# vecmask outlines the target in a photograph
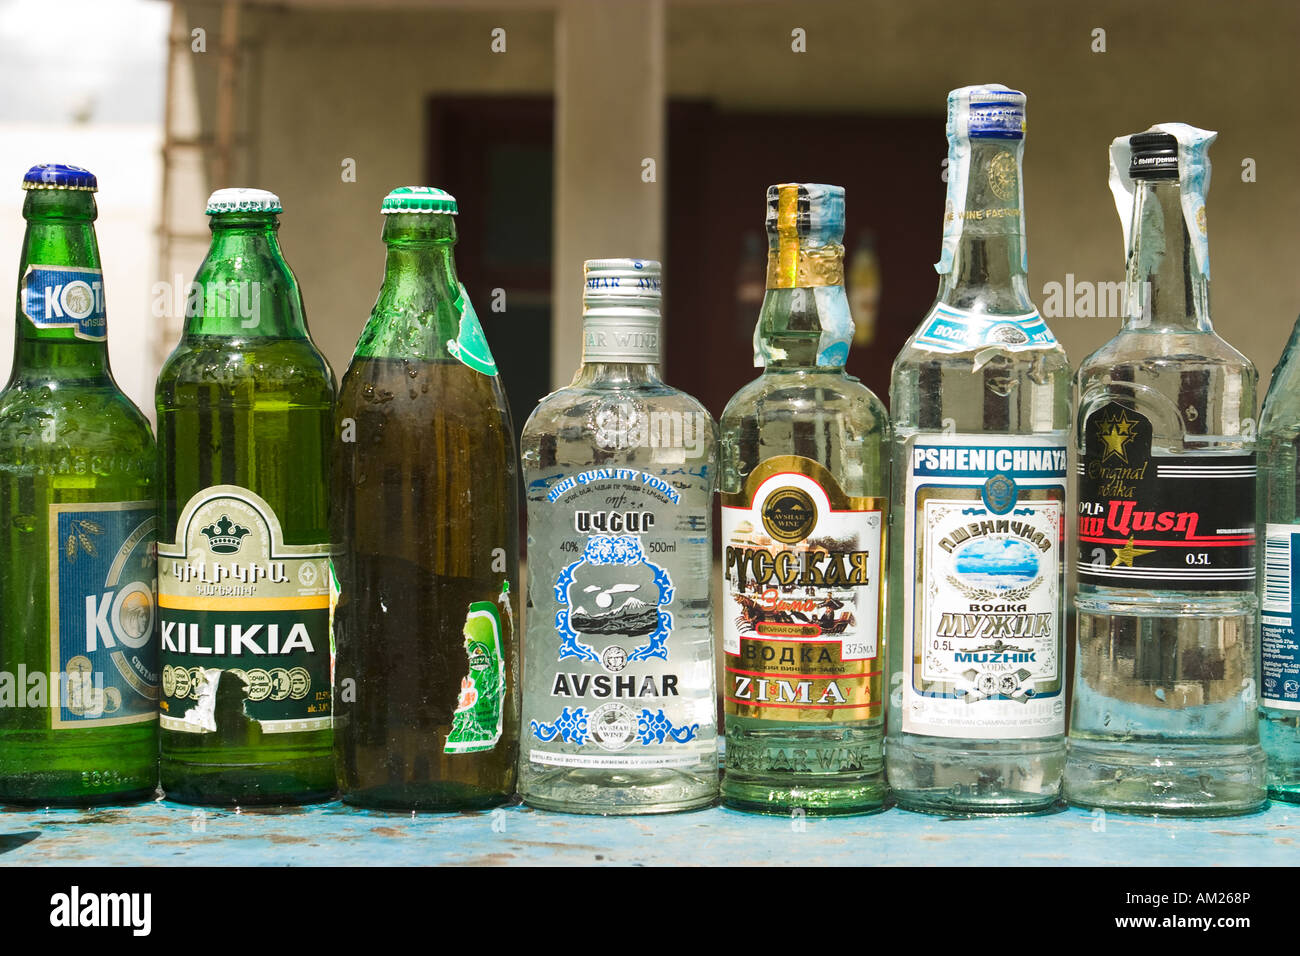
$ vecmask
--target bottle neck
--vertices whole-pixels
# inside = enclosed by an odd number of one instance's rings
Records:
[[[112,382],[103,317],[104,294],[100,259],[94,227],[97,210],[92,192],[65,190],[30,190],[25,199],[23,213],[27,223],[20,259],[14,359],[10,385],[58,380]],[[88,311],[92,322],[79,330],[70,309],[76,309],[75,314]],[[67,274],[80,271],[86,274],[79,276]]]
[[[600,360],[585,360],[576,372],[571,384],[576,387],[599,388],[633,388],[643,386],[663,385],[658,364],[645,362],[615,362]]]
[[[368,322],[354,351],[357,358],[401,358],[424,361],[454,360],[446,344],[458,337],[461,293],[454,260],[455,222],[450,214],[394,213],[384,216],[383,239],[386,245],[386,262],[383,282]]]
[[[1180,184],[1174,180],[1139,181],[1135,197],[1131,242],[1126,265],[1126,313],[1124,329],[1184,331],[1208,331],[1212,329],[1209,308],[1209,282],[1197,261],[1182,208]]]
[[[1002,314],[1024,314],[1035,310],[1029,291],[1025,257],[1023,211],[1021,207],[1021,140],[982,138],[972,138],[965,169],[949,169],[950,182],[966,182],[965,200],[962,209],[945,211],[945,242],[953,247],[950,268],[941,276],[938,301],[957,309]]]
[[[769,233],[767,284],[755,333],[756,364],[762,364],[766,371],[780,372],[804,370],[843,372],[852,331],[852,324],[843,277],[843,247],[837,241],[809,247],[797,236],[779,229]],[[842,339],[843,348],[833,344]]]
[[[307,338],[307,329],[298,282],[284,259],[277,237],[278,219],[275,213],[240,212],[211,215],[212,242],[207,256],[199,268],[187,304],[185,336],[217,336],[241,339],[264,338]]]

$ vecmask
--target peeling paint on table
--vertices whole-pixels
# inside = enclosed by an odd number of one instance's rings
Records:
[[[336,803],[298,808],[227,810],[203,809],[160,801],[137,806],[86,810],[0,811],[0,865],[220,866],[225,865],[799,865],[1104,865],[1187,866],[1294,865],[1300,862],[1300,807],[1274,803],[1267,811],[1247,817],[1193,820],[1107,815],[1075,809],[1039,817],[951,819],[892,810],[875,816],[796,819],[745,814],[717,807],[690,813],[651,817],[590,817],[543,812],[517,805],[491,811],[454,814],[400,814],[355,809]]]

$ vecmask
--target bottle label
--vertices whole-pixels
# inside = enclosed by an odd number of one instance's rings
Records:
[[[47,696],[52,728],[82,728],[129,724],[156,720],[159,681],[155,632],[156,517],[152,500],[139,502],[54,504],[49,509],[51,660],[58,662],[58,672],[48,677]],[[20,676],[17,683],[18,697],[31,683]]]
[[[1208,455],[1153,455],[1152,450],[1152,423],[1141,414],[1112,401],[1092,412],[1084,425],[1084,450],[1079,462],[1079,548],[1077,564],[1080,581],[1097,586],[1151,590],[1218,591],[1249,591],[1255,588],[1255,496],[1256,466],[1254,454]]]
[[[1063,735],[1063,526],[1067,449],[1061,442],[1037,436],[954,435],[919,436],[908,450],[903,548],[903,645],[902,728],[905,733],[975,739],[1021,739]]]
[[[798,456],[779,456],[764,461],[749,475],[743,492],[721,496],[726,598],[724,613],[725,698],[727,715],[793,723],[824,724],[881,717],[883,704],[879,640],[882,603],[882,538],[886,505],[882,498],[847,496],[830,472],[815,461]]]
[[[1287,710],[1300,711],[1300,639],[1297,635],[1296,624],[1300,614],[1300,550],[1300,524],[1281,524],[1269,523],[1265,525],[1264,577],[1261,606],[1262,700],[1264,706]]]
[[[496,376],[499,372],[478,318],[463,284],[460,284],[458,297],[453,306],[460,316],[457,338],[450,341],[447,346],[453,357],[472,369],[485,375]]]
[[[173,543],[158,545],[158,595],[162,668],[161,726],[166,730],[194,733],[214,733],[231,721],[258,723],[262,734],[309,731],[331,728],[330,591],[329,544],[285,546],[278,518],[267,502],[246,488],[222,484],[195,494],[181,511]]]
[[[38,329],[72,329],[77,338],[93,341],[106,341],[106,314],[102,270],[79,267],[28,265],[20,283],[20,300],[23,313]]]
[[[467,673],[461,682],[460,692],[451,728],[443,749],[448,754],[471,753],[491,750],[501,738],[503,726],[503,703],[505,691],[504,657],[501,638],[502,628],[498,609],[491,601],[470,603],[463,631],[465,652],[468,660]],[[508,593],[508,585],[503,593]]]
[[[538,614],[553,614],[555,643],[541,654],[547,670],[541,681],[529,674],[531,720],[527,728],[530,763],[566,767],[644,769],[699,765],[701,740],[715,724],[711,653],[673,640],[679,629],[708,638],[708,612],[683,606],[673,568],[689,567],[703,578],[684,582],[697,601],[707,601],[707,569],[711,563],[708,504],[712,478],[708,463],[693,470],[673,469],[678,478],[629,468],[597,468],[576,474],[541,479],[530,487],[530,576],[536,575],[530,602]],[[543,537],[534,529],[547,525],[555,531]],[[541,540],[557,552],[538,553]]]
[[[1020,315],[994,315],[970,312],[938,302],[921,323],[912,345],[923,351],[946,353],[966,352],[991,347],[1005,351],[1014,352],[1055,347],[1057,340],[1036,310]]]

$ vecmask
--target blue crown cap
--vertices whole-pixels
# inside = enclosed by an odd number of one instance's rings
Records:
[[[74,165],[55,163],[36,164],[28,170],[23,179],[24,190],[35,189],[56,189],[79,190],[97,192],[97,179],[90,171]]]

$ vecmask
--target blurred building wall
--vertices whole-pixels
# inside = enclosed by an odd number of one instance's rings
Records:
[[[942,193],[943,105],[949,88],[979,82],[1004,82],[1029,95],[1025,181],[1032,289],[1041,307],[1047,282],[1115,282],[1123,277],[1123,240],[1107,183],[1107,147],[1112,138],[1166,120],[1219,130],[1209,208],[1215,326],[1268,374],[1280,353],[1300,303],[1300,285],[1291,264],[1300,248],[1293,221],[1300,204],[1300,106],[1290,94],[1293,39],[1300,27],[1300,6],[1279,0],[1239,3],[1105,0],[1075,5],[1009,0],[994,7],[934,0],[806,0],[802,2],[692,2],[668,3],[664,42],[667,96],[703,98],[731,110],[805,111],[813,124],[819,111],[934,114],[934,189]],[[552,93],[557,70],[554,1],[505,5],[437,3],[422,9],[347,9],[345,3],[248,6],[242,20],[249,90],[242,171],[247,184],[275,189],[285,201],[282,242],[303,286],[313,333],[341,373],[382,277],[377,204],[387,188],[420,181],[425,160],[424,108],[430,95]],[[1050,320],[1075,364],[1115,332],[1119,319],[1064,315]],[[217,25],[220,10],[213,4],[181,3],[187,23]],[[892,228],[922,228],[932,233],[937,258],[941,223],[871,223],[884,245]],[[195,64],[200,103],[211,100],[211,61]],[[507,52],[491,52],[492,29],[506,29]],[[356,183],[341,181],[341,163],[356,161]],[[805,31],[806,53],[791,50],[794,28]],[[1256,182],[1242,182],[1245,161],[1253,160]],[[571,368],[577,356],[556,355],[556,368]],[[557,311],[555,323],[577,323],[577,315]],[[798,128],[773,130],[773,136],[798,137]],[[754,197],[755,224],[760,223],[762,197]],[[661,170],[661,175],[689,175],[689,170]],[[748,363],[747,354],[717,359]],[[577,263],[560,264],[574,276]]]

